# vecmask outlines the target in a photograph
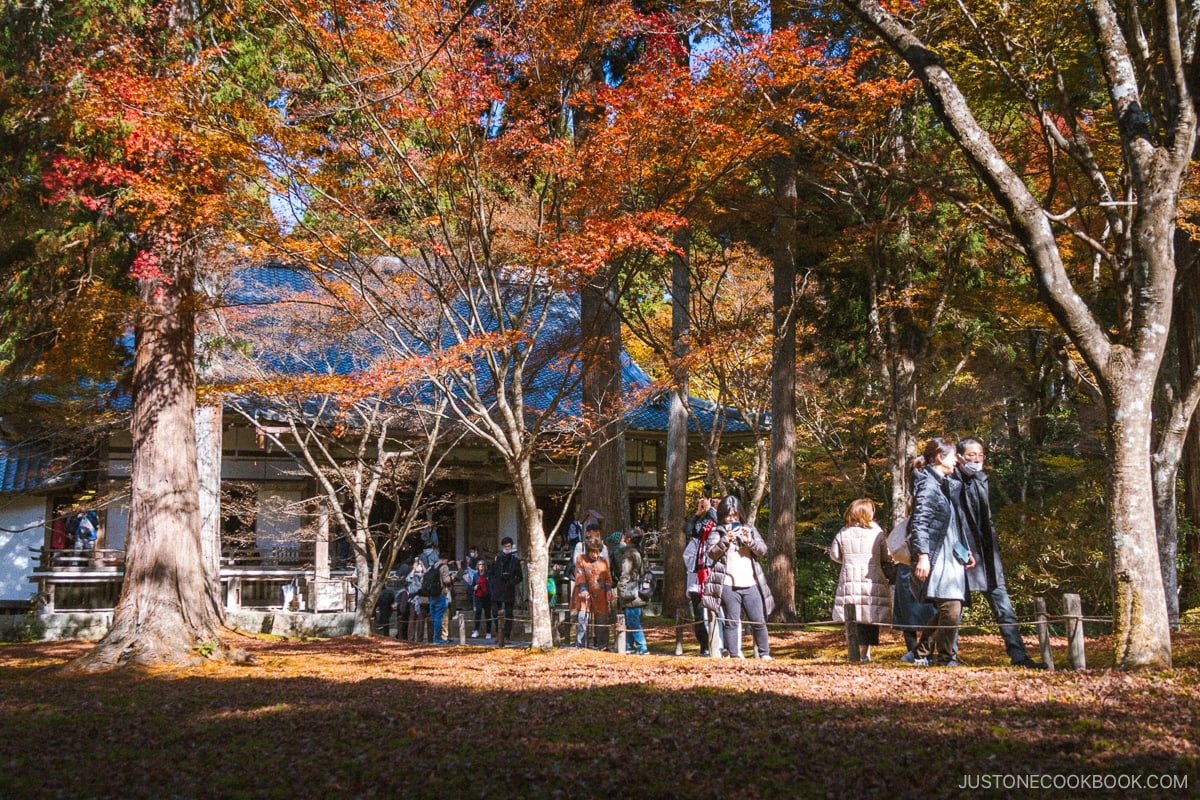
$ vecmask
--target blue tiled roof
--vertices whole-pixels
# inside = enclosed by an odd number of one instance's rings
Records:
[[[0,440],[0,493],[39,491],[70,483],[76,480],[78,476],[71,472],[69,464],[64,456],[28,445],[16,444]]]
[[[581,404],[577,361],[560,355],[578,353],[581,331],[578,298],[563,293],[547,291],[538,301],[548,303],[546,324],[542,327],[527,367],[524,392],[526,408],[533,412],[546,409],[560,396],[556,409],[566,415],[577,413]],[[272,343],[255,354],[274,373],[284,375],[320,374],[331,375],[351,375],[369,368],[373,361],[386,357],[382,344],[365,338],[349,342],[336,338],[317,343],[280,334],[268,337]],[[306,296],[318,296],[322,292],[311,275],[303,270],[275,263],[238,269],[225,294],[226,303],[233,306],[264,305],[301,301]],[[668,397],[624,350],[622,354],[622,379],[626,391],[644,393],[648,398],[626,413],[627,428],[637,431],[666,432]],[[502,326],[494,318],[481,320],[481,330],[451,328],[445,319],[440,319],[434,332],[444,346],[451,347],[461,337],[516,327],[513,318],[524,304],[525,287],[514,286],[513,297],[502,310],[492,309],[492,315],[506,315]],[[707,431],[717,422],[719,409],[714,404],[692,397],[688,431],[697,434],[696,418]],[[753,430],[734,409],[724,409],[725,432],[744,433]],[[490,391],[491,374],[479,357],[475,374],[482,392]],[[465,299],[458,310],[464,319],[470,319]],[[417,351],[421,349],[410,338],[403,343]],[[540,308],[531,316],[540,316]]]

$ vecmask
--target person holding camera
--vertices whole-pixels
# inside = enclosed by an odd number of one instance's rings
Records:
[[[909,546],[913,559],[911,590],[917,602],[932,602],[938,611],[920,633],[912,662],[919,666],[960,666],[955,657],[955,638],[964,604],[969,602],[967,573],[975,564],[975,559],[963,536],[958,514],[956,492],[961,492],[961,482],[949,479],[959,465],[956,443],[936,436],[927,443],[922,455],[914,461],[913,490],[913,509],[908,529]]]
[[[715,615],[724,608],[724,643],[726,651],[732,655],[740,653],[740,625],[744,616],[752,630],[757,658],[770,660],[766,619],[773,611],[774,601],[763,570],[758,561],[767,552],[767,545],[755,527],[742,523],[740,501],[730,494],[721,500],[717,509],[718,524],[708,535],[705,544],[712,566],[704,588],[704,606]]]

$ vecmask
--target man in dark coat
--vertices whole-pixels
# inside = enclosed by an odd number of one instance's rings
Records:
[[[488,571],[488,583],[493,610],[497,615],[504,613],[504,625],[502,630],[498,627],[498,645],[502,647],[508,643],[511,637],[517,588],[522,580],[521,561],[515,550],[512,538],[505,536],[501,542],[501,551]]]
[[[953,493],[971,551],[977,555],[975,566],[968,571],[969,591],[984,593],[997,621],[1012,665],[1041,669],[1045,666],[1029,658],[1022,639],[1013,607],[1006,588],[998,541],[992,523],[987,476],[983,469],[985,456],[982,442],[974,438],[964,438],[958,442],[960,461],[954,477],[961,482],[961,493]]]

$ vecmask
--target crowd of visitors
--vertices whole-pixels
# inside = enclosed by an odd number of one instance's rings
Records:
[[[841,567],[831,615],[835,621],[846,622],[848,606],[853,605],[861,661],[871,661],[883,627],[901,630],[907,649],[901,660],[919,666],[959,666],[957,633],[964,608],[978,592],[988,600],[1012,665],[1043,669],[1027,653],[1007,589],[991,512],[983,443],[973,437],[955,441],[935,436],[914,461],[907,513],[888,536],[876,519],[877,506],[869,497],[851,501],[828,553]],[[729,494],[715,503],[707,488],[683,527],[687,540],[682,557],[694,633],[701,654],[743,659],[743,638],[749,633],[755,658],[771,660],[767,623],[775,604],[761,561],[768,549],[760,532],[744,517],[739,497]],[[469,638],[507,644],[511,639],[519,587],[524,586],[523,566],[510,537],[503,538],[499,555],[488,561],[473,547],[462,562],[449,561],[439,553],[435,531],[423,534],[421,554],[399,565],[393,590],[385,590],[379,603],[381,628],[387,631],[393,611],[397,616],[397,637],[416,640],[428,618],[434,644],[446,643],[448,611],[455,585],[461,581],[465,606],[458,608],[473,622]],[[602,516],[591,510],[585,519],[571,523],[567,532],[568,562],[560,577],[567,580],[576,648],[614,649],[609,638],[618,611],[623,618],[627,652],[640,655],[649,653],[641,616],[652,595],[655,579],[641,548],[646,537],[640,526],[603,537]],[[555,573],[546,583],[552,606],[558,587]]]

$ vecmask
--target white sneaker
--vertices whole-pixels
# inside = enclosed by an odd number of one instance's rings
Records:
[[[493,637],[494,636],[490,633],[487,633],[485,637],[486,640],[491,640]]]
[[[469,638],[478,638],[480,634],[477,630],[471,633]]]
[[[761,655],[763,656],[758,656],[759,660],[771,661],[774,659],[769,655]]]

